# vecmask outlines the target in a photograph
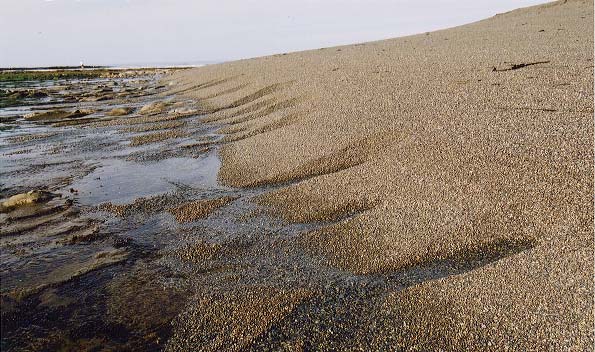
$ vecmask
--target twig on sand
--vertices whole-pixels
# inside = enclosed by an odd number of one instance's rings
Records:
[[[529,66],[540,64],[543,64],[551,62],[549,61],[539,61],[537,62],[524,63],[516,64],[512,64],[511,67],[506,68],[502,69],[499,69],[495,67],[492,68],[492,72],[496,72],[509,71],[515,70]]]

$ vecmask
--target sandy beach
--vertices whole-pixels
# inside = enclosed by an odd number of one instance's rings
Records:
[[[423,350],[591,350],[593,342],[593,2],[570,0],[516,10],[461,27],[395,39],[237,61],[180,72],[165,79],[173,92],[196,100],[208,115],[207,120],[223,124],[222,166],[218,180],[233,187],[281,186],[256,198],[290,223],[330,222],[325,226],[300,236],[298,245],[309,255],[320,258],[322,265],[360,275],[391,275],[418,268],[449,263],[451,272],[387,293],[369,313],[382,317],[375,326],[352,328],[349,342],[343,341],[334,346]],[[291,302],[304,295],[297,289],[286,293],[255,294],[253,305],[278,306],[279,299]],[[188,336],[205,326],[190,318],[184,330]],[[214,309],[207,299],[197,303],[196,314]],[[275,321],[275,311],[261,310],[265,318]],[[287,322],[278,323],[277,332],[287,328]],[[310,346],[308,341],[295,342],[295,346]]]
[[[515,10],[460,27],[387,40],[283,54],[192,68],[58,68],[39,71],[0,69],[0,350],[5,351],[498,351],[592,351],[594,344],[594,193],[593,2],[570,0]]]

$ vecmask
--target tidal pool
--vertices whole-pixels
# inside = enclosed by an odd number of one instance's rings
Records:
[[[103,159],[95,170],[81,179],[74,182],[71,187],[79,192],[77,200],[82,204],[91,205],[106,202],[114,204],[122,204],[129,203],[140,197],[152,196],[165,193],[172,190],[176,184],[180,184],[197,188],[207,188],[217,186],[217,174],[220,162],[217,156],[213,153],[200,158],[191,158],[185,157],[171,158],[155,162],[140,163],[121,159]]]

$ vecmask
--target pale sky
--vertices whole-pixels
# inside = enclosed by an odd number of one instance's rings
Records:
[[[464,24],[517,8],[548,2],[543,0],[0,0],[0,67],[68,65],[78,65],[81,60],[90,65],[168,64],[215,62],[374,40],[425,32]]]

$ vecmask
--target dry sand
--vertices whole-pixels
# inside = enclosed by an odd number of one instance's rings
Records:
[[[557,2],[501,14],[480,22],[446,30],[383,41],[265,57],[203,67],[170,75],[173,90],[198,100],[212,113],[208,119],[225,123],[226,143],[221,152],[223,163],[219,179],[230,185],[243,187],[294,181],[289,185],[260,199],[291,221],[344,220],[303,237],[302,244],[313,255],[321,255],[329,265],[359,273],[387,273],[448,258],[472,262],[485,253],[500,259],[458,275],[428,281],[388,295],[384,309],[398,314],[392,329],[402,347],[420,350],[432,349],[593,350],[593,2],[576,0]]]

